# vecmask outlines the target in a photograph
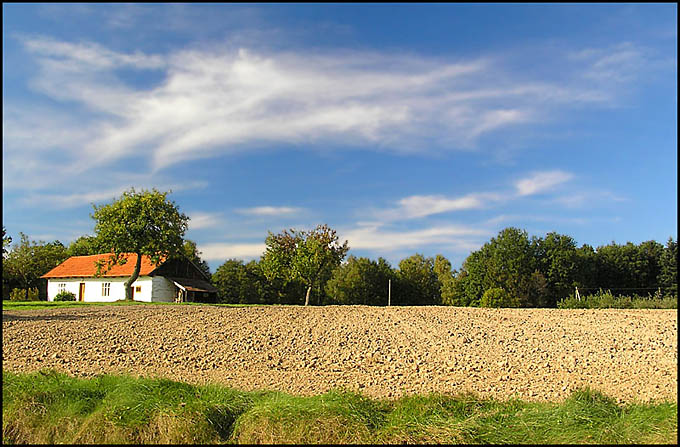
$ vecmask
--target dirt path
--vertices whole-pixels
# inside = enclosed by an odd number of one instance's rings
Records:
[[[622,401],[677,400],[677,310],[593,310],[493,309],[437,307],[400,307],[380,308],[361,306],[228,308],[211,306],[159,306],[148,305],[75,308],[3,312],[3,369],[24,373],[49,366],[76,376],[126,372],[134,375],[157,376],[199,384],[215,381],[244,390],[271,389],[297,394],[318,394],[336,386],[358,391],[373,397],[394,397],[412,393],[473,391],[484,397],[506,398],[515,396],[528,400],[561,400],[576,388],[588,385]]]

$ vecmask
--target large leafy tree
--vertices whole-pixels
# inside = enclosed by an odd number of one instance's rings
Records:
[[[326,293],[336,302],[340,304],[386,305],[388,301],[388,289],[389,281],[395,279],[395,273],[385,259],[379,258],[377,262],[364,257],[357,258],[351,255],[347,261],[333,271],[332,277],[326,284]]]
[[[537,242],[529,238],[527,232],[513,227],[508,227],[499,232],[497,236],[469,255],[463,263],[462,270],[451,287],[446,301],[455,305],[464,305],[479,306],[484,292],[492,288],[501,288],[518,300],[520,306],[524,307],[540,305],[547,290],[545,279],[538,269],[536,250]]]
[[[319,291],[319,304],[321,300],[321,293],[333,270],[340,265],[349,249],[347,240],[341,244],[335,230],[324,224],[310,231],[286,230],[278,234],[269,233],[265,241],[266,248],[261,261],[264,272],[268,279],[283,280],[284,286],[289,282],[299,280],[306,286],[305,306],[309,304],[310,297],[313,287]]]
[[[545,239],[535,239],[536,254],[541,277],[537,274],[533,275],[533,284],[540,287],[543,279],[547,284],[547,293],[537,298],[540,307],[556,307],[556,302],[572,293],[576,284],[578,255],[575,241],[569,236],[552,232],[547,234]],[[542,302],[541,297],[547,298],[546,302]]]
[[[425,257],[421,254],[416,254],[404,259],[399,262],[398,281],[397,287],[395,291],[395,302],[402,305],[430,305],[441,304],[441,283],[437,271],[435,271],[435,259],[429,257]],[[440,272],[446,268],[442,265],[438,265]]]
[[[179,210],[175,203],[167,199],[167,192],[160,192],[156,189],[137,191],[133,188],[109,204],[98,206],[94,205],[95,233],[103,248],[113,253],[104,267],[109,268],[116,263],[121,264],[127,261],[124,254],[133,253],[137,255],[134,271],[125,284],[126,300],[132,300],[132,285],[139,275],[142,255],[150,256],[152,263],[159,263],[161,259],[166,259],[175,255],[183,250],[183,236],[187,229],[189,218]]]
[[[532,275],[537,268],[534,246],[526,231],[511,227],[501,231],[496,238],[492,238],[490,244],[491,256],[487,261],[485,288],[499,287],[503,289],[519,300],[521,306],[526,307],[536,304],[531,302],[530,298],[532,287]]]
[[[101,253],[101,248],[98,240],[95,236],[85,235],[80,237],[71,243],[68,247],[67,251],[69,256],[84,256],[93,255]]]
[[[61,242],[57,241],[49,243],[31,241],[27,235],[20,233],[20,239],[19,243],[14,245],[11,250],[3,261],[3,277],[7,279],[7,285],[14,286],[24,289],[28,298],[28,288],[37,288],[40,290],[41,298],[46,294],[43,285],[40,280],[40,277],[61,263],[68,257],[67,250]]]
[[[275,302],[275,293],[271,288],[264,275],[259,264],[255,261],[251,261],[246,264],[242,260],[230,259],[220,266],[212,276],[212,282],[218,289],[218,294],[221,302],[227,303],[244,304],[271,304]]]
[[[576,276],[575,286],[579,287],[582,291],[598,286],[598,263],[597,254],[594,248],[588,244],[584,244],[576,250],[576,255],[575,278]]]
[[[462,307],[469,306],[471,304],[465,292],[465,286],[468,279],[468,273],[464,270],[459,271],[461,272],[454,271],[451,279],[446,281],[442,282],[441,292],[442,304],[453,306]]]
[[[639,279],[640,286],[649,289],[661,286],[658,281],[661,270],[661,262],[664,252],[664,245],[652,240],[641,242],[638,246],[637,262],[636,263],[634,273]]]
[[[456,296],[456,276],[458,272],[454,269],[452,269],[452,264],[447,258],[440,254],[435,256],[434,265],[434,271],[438,278],[440,286],[440,298],[442,304],[451,305],[456,301],[455,294]]]
[[[647,241],[637,245],[630,242],[624,244],[617,244],[613,242],[607,245],[598,247],[596,254],[597,277],[595,287],[609,288],[614,291],[629,292],[644,292],[656,288],[659,274],[661,270],[660,261],[664,251],[664,245],[654,241]]]

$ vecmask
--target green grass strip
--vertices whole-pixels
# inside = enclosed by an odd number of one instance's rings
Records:
[[[104,306],[148,305],[186,306],[207,306],[230,307],[247,307],[270,306],[272,305],[252,304],[228,304],[196,303],[184,302],[186,303],[163,302],[151,302],[129,301],[122,300],[111,302],[59,302],[37,301],[16,301],[2,300],[2,310],[23,310],[42,309],[65,308],[81,307]]]
[[[79,379],[49,370],[28,374],[19,374],[3,371],[3,444],[107,443],[126,444],[218,444],[290,443],[301,444],[435,444],[677,444],[677,402],[638,403],[619,405],[609,397],[588,389],[576,391],[563,403],[483,400],[472,394],[409,396],[392,401],[371,399],[356,393],[337,390],[311,397],[293,396],[278,392],[244,392],[217,385],[196,386],[170,380],[104,375],[91,379]]]

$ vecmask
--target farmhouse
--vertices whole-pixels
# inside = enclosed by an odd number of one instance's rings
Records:
[[[101,276],[96,276],[98,261],[105,261],[112,255],[106,254],[71,257],[41,277],[48,280],[47,291],[48,301],[52,301],[59,292],[66,291],[74,293],[78,301],[91,302],[110,302],[126,298],[124,284],[132,274],[137,260],[137,255],[133,253],[123,255],[127,261],[124,265],[115,265],[107,271],[103,268]],[[209,283],[209,278],[192,262],[185,258],[162,261],[157,266],[152,263],[150,257],[143,255],[138,279],[132,284],[133,300],[151,302],[216,302],[217,289]]]

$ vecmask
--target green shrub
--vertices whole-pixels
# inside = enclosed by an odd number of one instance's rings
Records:
[[[37,288],[28,288],[28,295],[25,289],[14,288],[10,293],[10,301],[38,301],[39,297],[39,293]]]
[[[571,296],[564,298],[557,303],[557,308],[562,309],[583,309],[587,308],[585,299],[578,299],[574,296]]]
[[[508,292],[501,288],[492,288],[487,290],[486,290],[481,299],[480,304],[481,307],[493,307],[497,308],[506,307],[519,307],[519,301],[511,296]]]
[[[54,301],[76,301],[76,297],[74,293],[66,291],[61,291],[63,292],[59,292],[54,298]]]
[[[615,308],[617,303],[617,298],[609,290],[605,291],[601,289],[593,296],[587,296],[586,298],[587,302],[589,300],[593,301],[591,305],[588,306],[591,308]]]
[[[557,307],[561,309],[603,309],[607,308],[630,309],[677,309],[677,296],[664,296],[657,292],[653,296],[649,295],[645,297],[637,295],[629,296],[622,295],[618,296],[613,295],[610,290],[604,291],[601,288],[597,293],[590,295],[583,296],[580,300],[575,297],[568,297],[563,299],[557,303]]]

